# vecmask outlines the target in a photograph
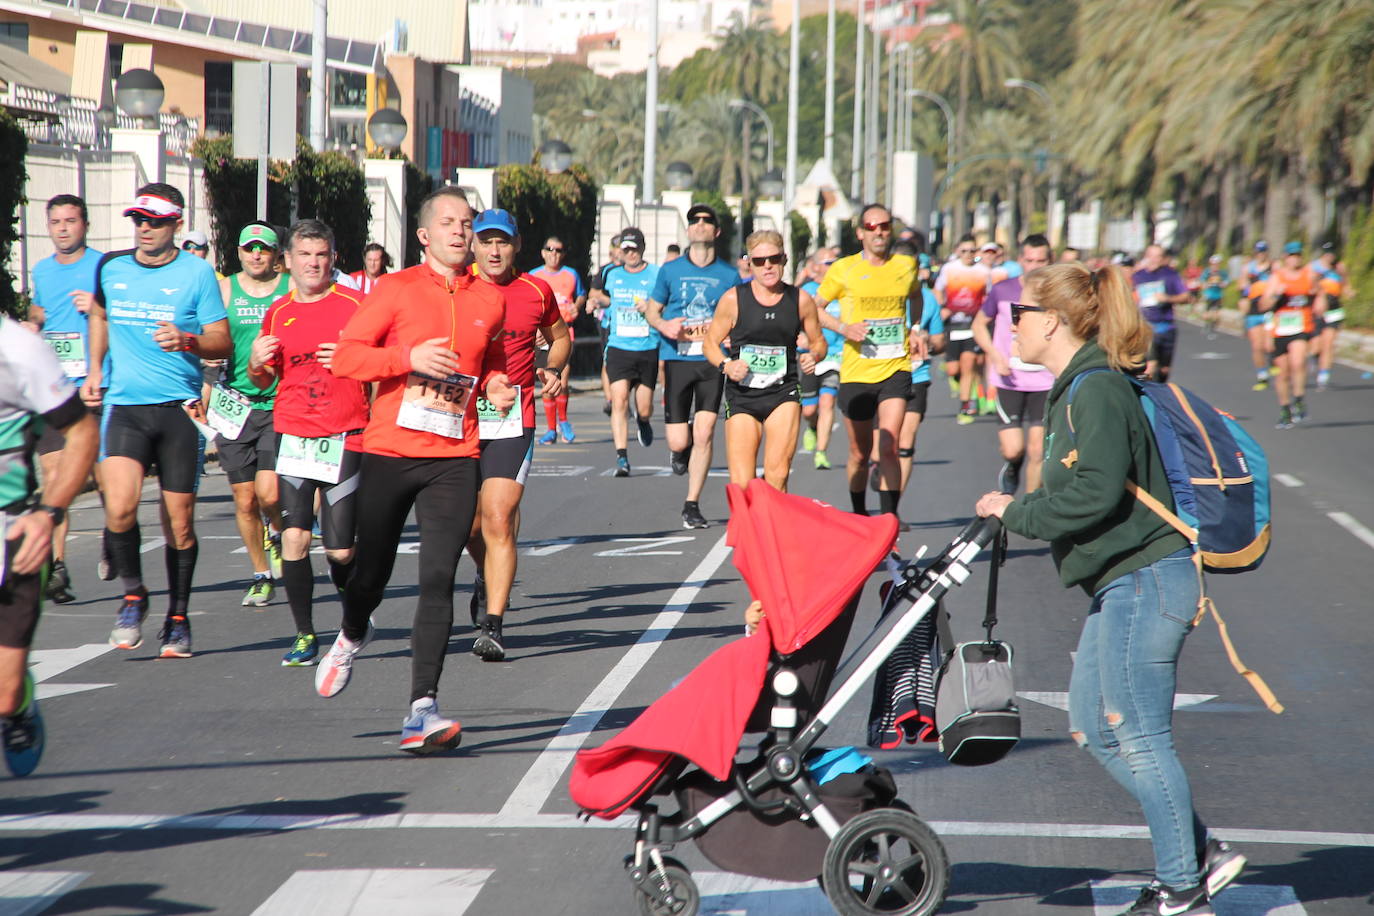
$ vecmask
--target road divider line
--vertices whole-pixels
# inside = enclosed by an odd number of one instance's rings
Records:
[[[1293,488],[1299,488],[1305,485],[1303,481],[1295,476],[1284,473],[1274,473],[1273,478],[1286,487]]]
[[[1328,512],[1327,516],[1368,546],[1374,549],[1374,532],[1345,512]]]
[[[502,806],[501,815],[525,815],[538,814],[577,752],[626,688],[680,621],[707,582],[731,552],[722,536],[673,594],[668,602],[637,641],[593,690],[541,753]]]

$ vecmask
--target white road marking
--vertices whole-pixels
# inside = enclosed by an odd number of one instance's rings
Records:
[[[576,752],[585,742],[602,718],[682,618],[709,578],[713,576],[730,552],[722,536],[673,594],[668,602],[636,642],[592,691],[541,753],[505,802],[500,813],[504,815],[538,814],[557,785]]]
[[[1297,899],[1293,888],[1289,886],[1261,885],[1231,885],[1211,901],[1217,916],[1306,916],[1307,911]],[[1141,882],[1121,879],[1091,882],[1095,916],[1115,916],[1134,902],[1141,888]]]
[[[667,537],[630,537],[614,538],[612,543],[630,543],[638,545],[600,551],[593,555],[599,557],[635,557],[661,555],[682,555],[682,550],[651,550],[650,547],[665,547],[672,544],[693,542],[695,537],[687,536],[669,536]]]
[[[31,650],[28,658],[32,675],[37,685],[37,697],[41,700],[79,692],[114,686],[110,684],[70,684],[54,685],[43,683],[114,649],[107,644],[88,644],[74,648]]]
[[[451,869],[402,868],[382,869],[301,870],[296,872],[253,912],[253,916],[324,916],[344,913],[353,916],[392,916],[399,912],[421,916],[461,916],[473,902],[492,873],[492,869]]]
[[[700,913],[704,916],[833,916],[834,911],[825,895],[814,880],[800,883],[776,881],[726,872],[700,871],[692,873],[701,895]]]
[[[1069,706],[1068,692],[1017,691],[1017,696],[1040,704],[1067,711]],[[1217,695],[1185,694],[1175,694],[1173,709],[1181,710],[1200,705],[1217,698]]]
[[[1202,360],[1221,360],[1230,359],[1230,354],[1212,351],[1206,351],[1192,354],[1192,358]]]
[[[667,477],[672,476],[671,468],[666,466],[642,465],[631,465],[631,477]],[[600,473],[600,477],[614,477],[616,468],[610,468]]]
[[[1328,512],[1328,517],[1344,528],[1358,539],[1370,547],[1374,549],[1374,532],[1345,512]]]
[[[530,467],[529,476],[538,477],[579,477],[584,476],[593,470],[593,466],[546,465],[536,462]]]
[[[140,553],[148,553],[165,546],[167,542],[165,538],[160,536],[151,538],[145,540],[144,544],[140,548]]]
[[[1273,476],[1276,481],[1289,488],[1298,488],[1305,485],[1303,481],[1295,476],[1284,473],[1275,473]]]
[[[86,872],[53,871],[49,872],[12,872],[0,875],[0,912],[7,916],[34,916],[47,910],[63,896],[83,882],[91,874]]]
[[[581,536],[571,536],[573,537],[546,539],[530,542],[521,546],[522,555],[528,557],[541,557],[555,554],[577,544],[588,542],[592,538]]]

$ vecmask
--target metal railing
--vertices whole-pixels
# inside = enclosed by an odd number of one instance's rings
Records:
[[[107,125],[102,122],[95,100],[69,96],[49,90],[10,82],[0,90],[0,106],[8,110],[20,124],[30,142],[86,149],[109,149],[109,127],[136,128],[145,126],[143,119],[120,111],[114,112],[114,122]],[[157,127],[163,132],[165,150],[170,155],[185,156],[200,131],[198,119],[164,112],[159,114]]]

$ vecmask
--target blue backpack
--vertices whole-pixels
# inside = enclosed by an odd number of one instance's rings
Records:
[[[1140,381],[1130,377],[1151,428],[1173,496],[1173,510],[1128,479],[1125,489],[1188,539],[1192,546],[1201,579],[1202,572],[1239,573],[1258,568],[1271,544],[1270,493],[1267,456],[1258,444],[1233,417],[1176,384]],[[1272,711],[1281,713],[1282,707],[1257,673],[1245,668],[1232,645],[1226,625],[1203,588],[1194,625],[1210,610],[1218,625],[1228,655],[1237,672],[1246,678]],[[1068,395],[1069,433],[1076,443],[1071,411],[1074,394],[1088,376],[1113,370],[1098,367],[1079,374],[1070,384]]]

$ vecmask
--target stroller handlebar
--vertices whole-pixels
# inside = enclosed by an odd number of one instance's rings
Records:
[[[997,537],[1003,527],[999,518],[990,516],[985,518],[974,518],[958,536],[958,540],[975,543],[980,549],[985,547]]]

